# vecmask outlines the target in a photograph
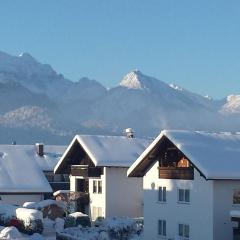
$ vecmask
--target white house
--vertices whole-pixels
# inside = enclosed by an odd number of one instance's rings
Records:
[[[66,148],[65,146],[45,146],[42,144],[37,144],[36,146],[32,145],[0,145],[0,200],[6,203],[22,205],[25,202],[34,202],[43,200],[46,195],[52,195],[53,190],[69,187],[66,183],[69,179],[63,179],[63,176],[59,175],[53,175],[53,169]]]
[[[70,174],[70,191],[80,194],[81,199],[77,210],[89,214],[93,220],[99,217],[121,216],[136,217],[142,216],[142,179],[127,178],[127,170],[134,161],[144,150],[149,145],[149,141],[143,139],[118,136],[98,136],[76,135],[53,171],[57,174]]]
[[[162,239],[203,240],[226,240],[239,239],[239,229],[236,222],[240,222],[240,218],[234,218],[234,212],[239,214],[240,206],[240,134],[222,133],[190,132],[188,131],[162,131],[161,133],[140,156],[128,170],[128,177],[143,177],[144,201],[144,236],[146,240]]]

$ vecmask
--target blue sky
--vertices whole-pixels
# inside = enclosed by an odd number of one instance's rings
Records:
[[[15,55],[24,52],[28,52],[41,62],[50,63],[57,72],[61,72],[66,77],[72,80],[77,80],[84,76],[97,80],[106,86],[115,86],[127,72],[137,69],[148,75],[154,76],[169,83],[174,83],[180,86],[203,95],[207,94],[216,98],[220,98],[230,94],[240,93],[240,0],[203,0],[199,1],[185,0],[91,0],[84,1],[78,0],[26,0],[18,1],[0,0],[0,50]]]

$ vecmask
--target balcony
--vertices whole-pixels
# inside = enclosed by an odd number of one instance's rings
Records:
[[[72,165],[71,168],[71,175],[74,176],[81,176],[85,178],[94,177],[100,177],[103,173],[103,169],[100,167],[91,167],[84,165]]]
[[[189,180],[193,180],[194,178],[194,171],[193,167],[159,167],[159,178],[162,179],[178,179]]]

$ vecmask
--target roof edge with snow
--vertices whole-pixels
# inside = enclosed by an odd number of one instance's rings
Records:
[[[167,139],[173,143],[184,155],[188,157],[189,161],[193,164],[194,168],[199,171],[201,175],[205,177],[206,180],[240,180],[240,173],[238,175],[236,172],[236,167],[239,168],[239,173],[240,171],[240,158],[238,166],[232,166],[232,172],[223,168],[219,171],[213,171],[206,162],[203,161],[203,159],[195,153],[189,152],[185,145],[184,140],[182,142],[177,138],[174,137],[174,133],[182,134],[201,134],[201,132],[179,131],[173,131],[163,130],[158,136],[130,167],[127,172],[128,177],[143,177],[149,169],[157,160],[155,159],[148,158],[154,150],[155,148],[160,146],[164,139]],[[202,134],[213,136],[219,134],[213,133],[206,133],[202,132]],[[240,144],[240,138],[233,135],[231,136],[237,138],[238,144]],[[240,157],[234,152],[235,161]],[[215,158],[209,159],[209,161],[217,159],[217,154]],[[220,161],[218,165],[222,164]],[[201,147],[199,143],[199,149]],[[201,149],[202,152],[205,149]],[[231,165],[230,161],[228,164]]]

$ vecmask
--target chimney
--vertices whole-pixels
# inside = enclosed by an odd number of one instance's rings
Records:
[[[37,143],[35,144],[36,148],[36,151],[39,156],[43,157],[44,155],[44,144],[42,143]]]
[[[132,128],[129,128],[125,129],[126,136],[129,138],[133,138],[134,136],[134,132]]]

